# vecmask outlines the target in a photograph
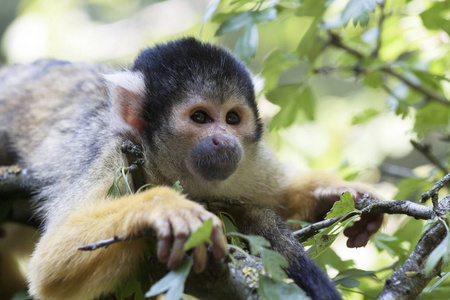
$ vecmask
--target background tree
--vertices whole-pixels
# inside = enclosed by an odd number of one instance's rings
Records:
[[[307,0],[252,1],[248,0],[172,1],[59,1],[21,1],[15,22],[10,24],[3,39],[3,55],[7,62],[27,61],[46,56],[54,56],[69,59],[107,61],[117,64],[130,62],[139,49],[158,40],[189,34],[226,45],[250,65],[259,78],[259,97],[263,116],[268,122],[268,139],[282,160],[293,161],[299,170],[331,169],[344,178],[373,182],[389,182],[379,187],[387,199],[409,200],[418,204],[422,193],[432,189],[435,183],[445,178],[428,196],[436,203],[448,194],[448,188],[450,125],[450,89],[449,78],[450,54],[450,5],[449,1],[405,0],[342,0],[337,1]],[[389,283],[398,283],[403,289],[400,294],[409,298],[422,292],[420,297],[426,299],[447,299],[450,292],[449,269],[444,266],[439,273],[441,257],[446,263],[449,258],[450,237],[445,215],[428,201],[425,205],[413,206],[408,216],[390,216],[384,231],[375,237],[372,244],[364,249],[348,250],[339,237],[331,247],[311,247],[309,252],[315,251],[315,261],[328,271],[346,298],[354,299],[401,296],[389,292]],[[403,202],[387,203],[381,211],[408,214]],[[2,212],[10,217],[11,208],[2,200]],[[420,241],[421,236],[432,224],[438,224]],[[388,291],[382,292],[386,278]],[[169,26],[176,18],[178,22],[174,27]],[[417,269],[407,269],[411,262]],[[353,209],[342,209],[342,215]],[[395,204],[403,208],[396,211]]]

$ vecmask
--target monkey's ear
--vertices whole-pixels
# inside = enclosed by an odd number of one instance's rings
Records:
[[[141,132],[146,122],[145,121],[142,116],[142,112],[145,96],[145,84],[143,75],[139,72],[124,71],[108,74],[104,74],[103,76],[106,81],[109,93],[113,103],[113,108],[114,114],[120,118],[126,125],[131,127],[134,131]]]

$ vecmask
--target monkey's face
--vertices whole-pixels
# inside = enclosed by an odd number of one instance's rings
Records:
[[[183,102],[175,106],[172,112],[172,122],[174,130],[174,136],[177,140],[178,146],[184,148],[179,150],[186,166],[192,176],[208,181],[222,181],[227,179],[237,170],[240,163],[246,156],[245,149],[255,140],[256,130],[256,121],[253,111],[238,96],[227,100],[222,104],[217,101],[194,98]]]

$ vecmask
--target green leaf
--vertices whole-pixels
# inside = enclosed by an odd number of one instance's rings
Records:
[[[190,235],[184,246],[184,251],[187,251],[203,243],[206,243],[211,244],[210,237],[212,232],[213,226],[213,221],[212,219],[208,219],[194,232]]]
[[[450,10],[450,3],[447,1],[434,1],[432,5],[426,10],[421,13],[420,16],[425,27],[432,30],[436,30],[443,29],[446,33],[450,35],[450,20],[448,17]]]
[[[370,109],[367,109],[361,113],[354,116],[353,115],[352,122],[353,125],[365,123],[372,119],[374,117],[381,113],[377,110],[372,108],[368,108]]]
[[[269,54],[264,60],[261,75],[265,80],[265,89],[270,90],[276,88],[280,74],[289,68],[292,67],[298,63],[297,56],[293,55],[286,55],[282,54],[280,50],[278,49]]]
[[[131,187],[128,181],[128,177],[129,171],[127,168],[121,168],[122,177],[120,177],[124,180],[126,188],[126,195],[130,195],[133,194]]]
[[[142,291],[141,283],[138,281],[136,277],[132,277],[122,286],[117,289],[115,293],[116,298],[120,300],[125,299],[129,297],[134,294],[133,300],[143,300],[145,299],[144,295]]]
[[[345,28],[347,25],[351,18],[353,21],[353,25],[355,26],[359,23],[361,27],[367,26],[370,19],[369,13],[375,11],[376,5],[376,0],[350,0],[347,4],[342,13],[341,18]]]
[[[435,225],[438,220],[427,220],[421,231],[421,235],[425,234],[429,229]]]
[[[296,53],[299,58],[307,58],[311,61],[314,61],[321,53],[321,49],[325,49],[323,46],[325,42],[322,40],[317,39],[319,21],[315,19],[310,25],[308,29],[301,39],[297,48]]]
[[[238,234],[234,234],[237,236],[245,239],[249,242],[250,250],[251,254],[256,255],[260,255],[265,269],[274,279],[278,280],[282,280],[287,278],[285,271],[281,268],[287,268],[289,265],[287,260],[280,254],[268,248],[270,244],[266,239],[260,236],[246,235]]]
[[[282,281],[273,280],[275,279],[260,274],[259,279],[258,294],[265,300],[297,300],[310,299],[305,293],[304,291],[300,289],[297,285],[293,284],[288,284]]]
[[[325,218],[325,219],[329,219],[342,216],[350,212],[355,210],[355,206],[354,201],[350,193],[346,192],[341,195],[340,200],[334,203],[332,208],[330,212],[328,212]]]
[[[120,173],[122,168],[121,168],[117,170],[114,176],[113,182],[112,185],[108,191],[107,195],[114,198],[118,198],[122,197],[122,194],[118,185],[118,182],[120,179],[121,178],[117,179],[118,174]]]
[[[310,16],[314,17],[319,20],[318,21],[322,20],[322,18],[328,7],[329,0],[305,0],[307,1],[302,1],[302,5],[298,8],[295,14],[297,16]]]
[[[258,30],[256,24],[252,23],[247,24],[247,25],[239,38],[236,43],[235,50],[236,55],[242,60],[248,62],[250,58],[254,57],[258,44]]]
[[[277,17],[277,10],[274,8],[266,8],[266,9],[258,11],[251,12],[251,16],[254,23],[262,23],[275,20]]]
[[[211,0],[208,5],[202,18],[201,26],[200,31],[200,35],[202,31],[204,26],[210,19],[214,13],[217,9],[221,1],[222,0]]]
[[[307,254],[311,259],[315,259],[318,257],[335,241],[339,234],[322,234],[322,233],[315,236],[314,236],[312,240],[314,241],[311,247],[307,250]]]
[[[266,239],[261,236],[247,235],[241,235],[249,242],[251,253],[254,255],[259,255],[264,248],[270,247],[270,243]]]
[[[431,131],[440,131],[444,132],[449,129],[450,121],[450,107],[439,103],[433,102],[428,102],[427,104],[417,110],[415,118],[415,123],[414,128],[419,135],[421,136]]]
[[[270,274],[272,278],[276,280],[281,281],[287,278],[285,271],[281,268],[288,268],[289,264],[285,257],[284,257],[279,253],[269,249],[265,248],[261,250],[261,256],[263,263],[264,269]]]
[[[359,286],[360,284],[361,283],[357,280],[352,278],[346,278],[341,280],[340,279],[339,284],[342,286],[348,288],[355,288]]]
[[[28,290],[22,290],[24,291],[20,291],[14,294],[12,298],[9,300],[27,300],[31,298],[27,291]]]
[[[280,106],[280,110],[272,119],[269,125],[269,128],[276,129],[288,127],[294,123],[301,112],[302,112],[306,115],[308,119],[314,119],[315,111],[315,105],[314,96],[309,86],[302,84],[293,84],[291,85],[284,85],[266,94],[268,100],[273,103]]]
[[[344,270],[352,268],[354,265],[354,261],[352,260],[343,260],[330,248],[326,248],[320,256],[315,259],[315,263],[325,270],[327,265],[337,270]]]
[[[251,14],[250,12],[244,12],[235,14],[234,13],[230,14],[229,15],[221,24],[215,34],[215,36],[220,36],[225,34],[228,33],[239,30],[243,28],[249,24],[253,23],[252,19]]]
[[[425,270],[426,274],[428,274],[434,269],[438,262],[442,259],[444,264],[448,263],[450,256],[450,237],[448,232],[447,232],[445,237],[440,243],[430,254],[428,258],[425,266]]]
[[[387,251],[392,257],[398,257],[402,259],[406,258],[408,253],[407,254],[407,250],[402,247],[401,243],[398,238],[399,237],[393,236],[391,236],[383,233],[379,233],[374,237],[373,242],[375,246],[376,246],[378,250],[382,251],[383,250]]]
[[[166,292],[164,299],[167,300],[179,300],[181,297],[183,292],[186,279],[192,267],[193,263],[193,258],[189,257],[182,262],[176,269],[170,272],[152,286],[150,290],[145,294],[145,297],[152,297],[160,294]]]
[[[421,194],[426,191],[433,187],[433,183],[430,182],[425,179],[419,178],[407,178],[402,180],[397,184],[398,192],[394,199],[416,199],[420,198]]]
[[[177,181],[173,184],[172,189],[173,189],[179,193],[182,193],[183,192],[183,188],[180,183],[180,181]]]
[[[375,271],[367,271],[359,269],[353,268],[349,269],[347,269],[339,272],[339,273],[333,280],[334,284],[339,284],[345,287],[350,288],[354,288],[359,286],[360,282],[354,278],[363,277],[371,277],[375,279],[376,279]]]

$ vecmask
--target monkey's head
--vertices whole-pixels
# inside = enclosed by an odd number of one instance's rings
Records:
[[[244,64],[227,51],[209,44],[202,43],[192,38],[186,38],[144,50],[137,58],[131,71],[106,76],[110,83],[110,89],[118,113],[133,132],[142,137],[150,150],[148,158],[159,173],[170,181],[188,177],[197,182],[212,182],[223,181],[233,175],[242,163],[252,157],[250,149],[261,139],[262,127],[258,114],[252,79]]]

